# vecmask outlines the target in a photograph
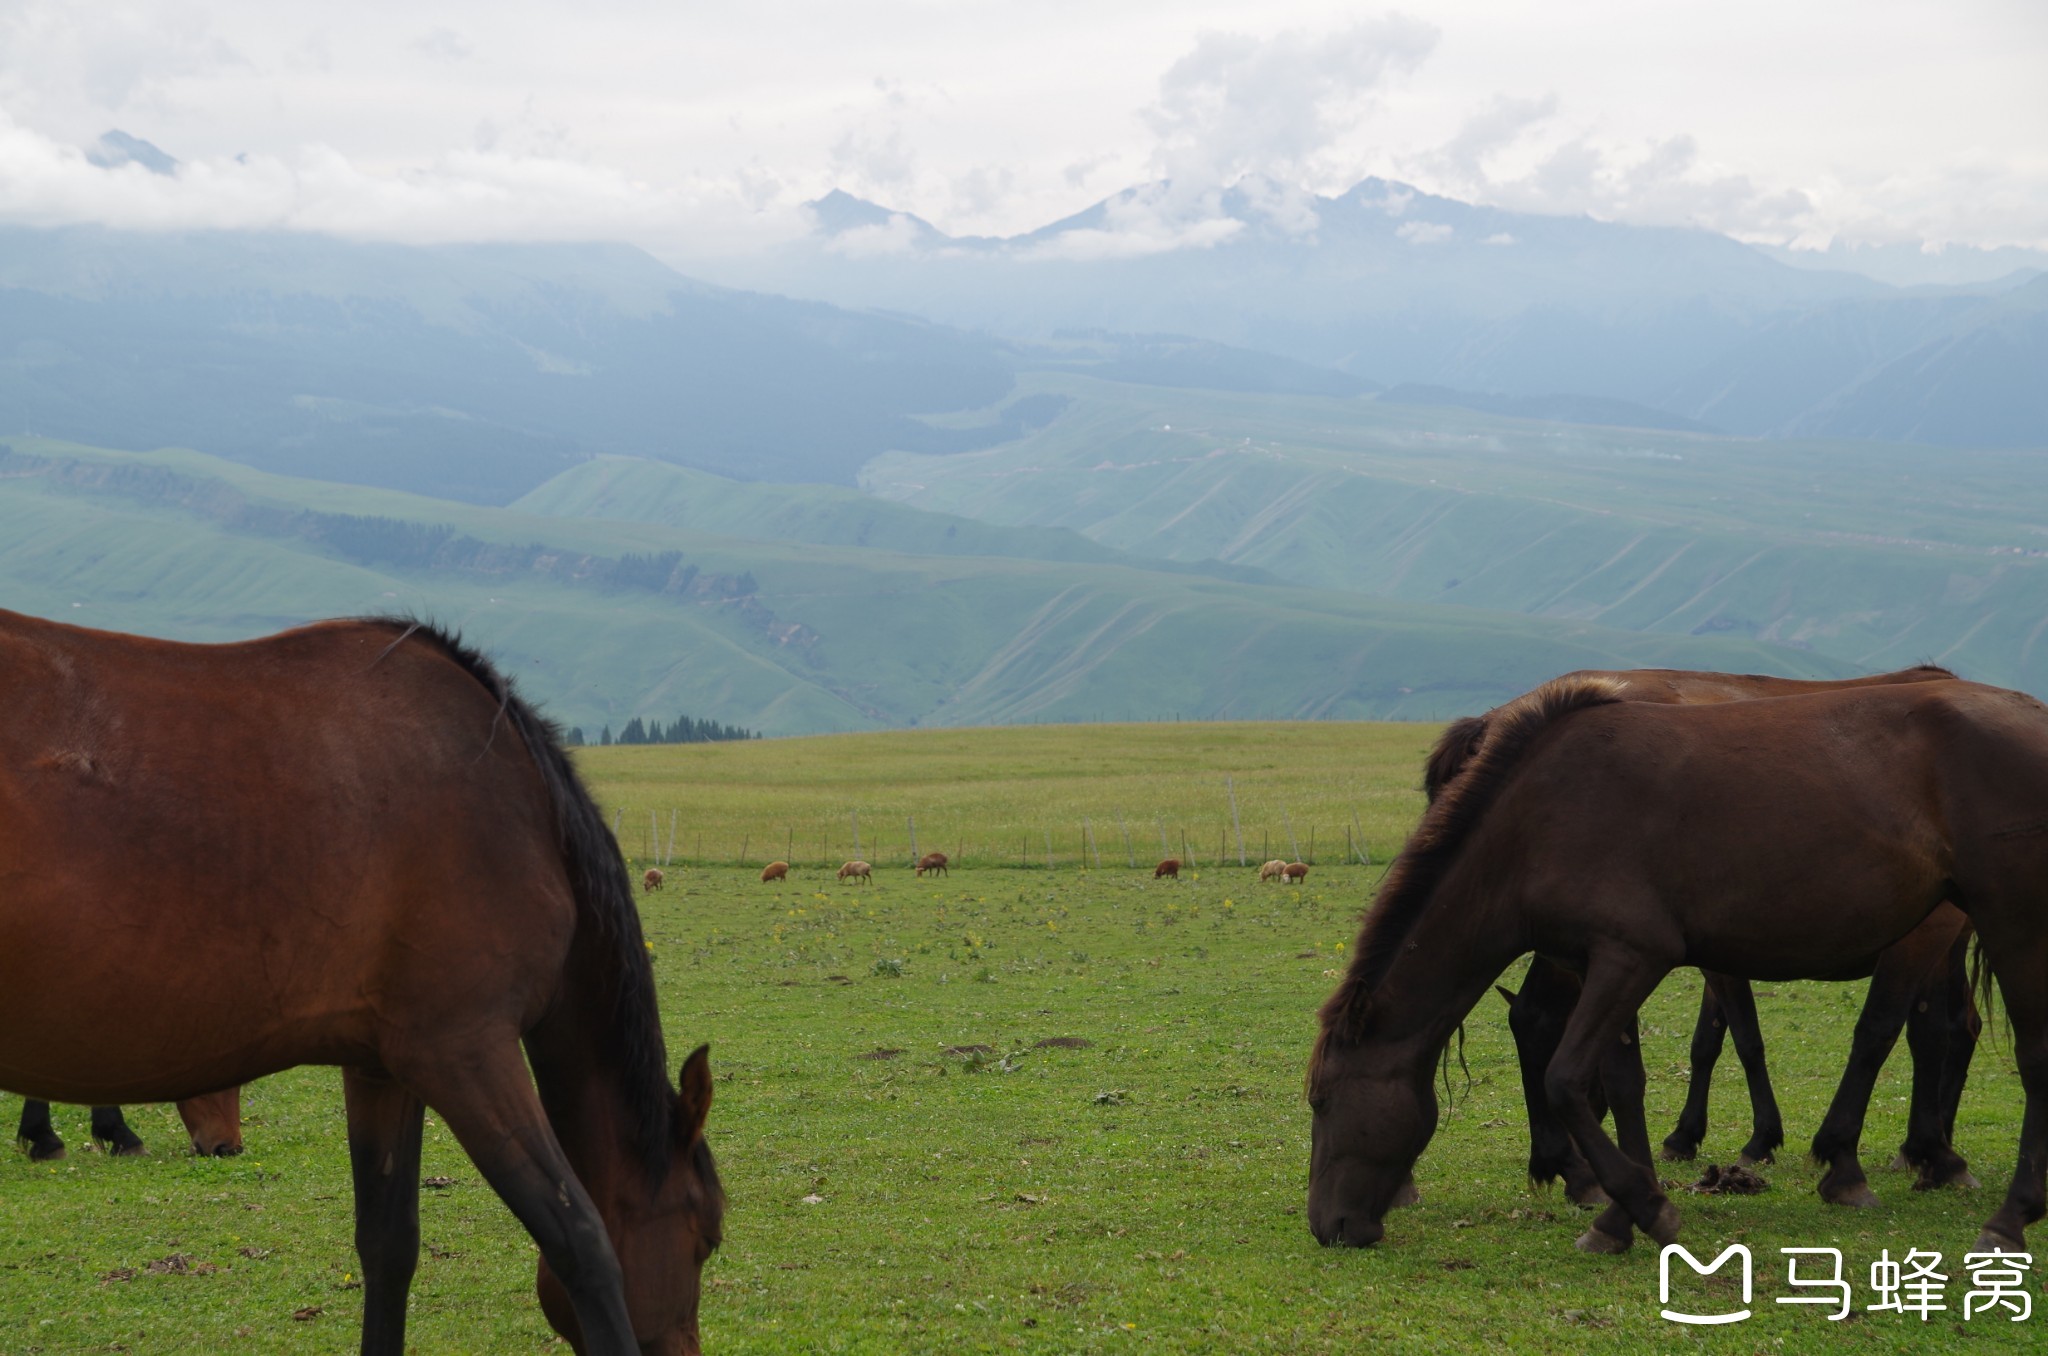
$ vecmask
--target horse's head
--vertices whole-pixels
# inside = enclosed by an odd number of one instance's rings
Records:
[[[244,1148],[241,1125],[239,1088],[232,1088],[198,1097],[181,1100],[177,1106],[195,1154],[202,1156],[230,1156],[240,1154]]]
[[[1414,1199],[1411,1170],[1435,1130],[1438,1108],[1427,1065],[1403,1058],[1389,1043],[1345,1037],[1327,1028],[1316,1049],[1308,1084],[1313,1120],[1308,1202],[1308,1222],[1319,1243],[1368,1247],[1383,1237],[1385,1213]]]
[[[626,1203],[608,1224],[623,1276],[627,1307],[643,1356],[695,1356],[699,1352],[698,1319],[702,1266],[721,1241],[724,1196],[703,1130],[713,1094],[707,1046],[699,1046],[681,1068],[665,1179],[649,1199]],[[543,1259],[539,1265],[538,1287],[541,1304],[550,1324],[580,1353],[585,1349],[568,1294]]]

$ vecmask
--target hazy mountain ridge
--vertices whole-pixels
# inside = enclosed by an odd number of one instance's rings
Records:
[[[820,234],[760,271],[773,286],[846,304],[913,312],[946,323],[1035,339],[1073,328],[1178,333],[1344,370],[1379,384],[1451,387],[1475,399],[1584,397],[1630,402],[1731,432],[1775,436],[1852,436],[1958,445],[2048,446],[2048,421],[2009,372],[2048,365],[2048,339],[2010,319],[2003,296],[2018,280],[1906,290],[1838,269],[1800,267],[1713,232],[1532,215],[1464,203],[1373,178],[1336,197],[1306,197],[1260,179],[1211,195],[1177,195],[1170,184],[1134,188],[1048,226],[1007,239],[948,237],[926,222],[838,192],[816,204]],[[1988,362],[1989,379],[1972,383],[1939,358],[1955,329],[1988,331],[1968,343]]]

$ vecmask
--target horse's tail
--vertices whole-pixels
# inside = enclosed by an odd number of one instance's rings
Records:
[[[621,1072],[621,1084],[639,1127],[638,1144],[651,1180],[658,1183],[666,1175],[673,1099],[650,962],[629,874],[618,844],[563,747],[560,729],[529,706],[485,655],[436,625],[383,618],[369,620],[388,627],[403,627],[399,641],[417,633],[478,681],[498,702],[491,735],[507,723],[520,738],[541,775],[554,817],[559,848],[575,904],[579,931],[587,928],[609,956],[608,976],[615,989],[611,1012],[603,1014]]]
[[[1462,717],[1449,723],[1428,755],[1424,768],[1424,788],[1427,800],[1433,804],[1445,786],[1461,772],[1477,751],[1487,731],[1487,723],[1485,717]]]
[[[1992,1017],[1997,998],[1995,979],[1991,966],[1986,962],[1982,935],[1980,931],[1971,938],[1966,983],[1968,992],[1975,1004],[1982,1032],[1994,1032]],[[2008,1044],[2011,1040],[2011,1017],[2008,1009],[2005,1016]]]

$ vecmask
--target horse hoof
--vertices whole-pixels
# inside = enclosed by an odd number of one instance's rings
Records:
[[[1645,1229],[1646,1233],[1661,1245],[1668,1245],[1676,1241],[1680,1233],[1681,1217],[1675,1206],[1668,1200],[1663,1203],[1651,1224]]]
[[[1965,1170],[1947,1179],[1937,1179],[1924,1176],[1914,1184],[1914,1191],[1928,1191],[1953,1187],[1963,1189],[1978,1189],[1981,1185],[1980,1181],[1969,1171]]]
[[[1421,1194],[1413,1181],[1409,1180],[1404,1182],[1397,1190],[1389,1205],[1389,1209],[1402,1208],[1417,1205],[1422,1199]]]
[[[1596,1228],[1588,1229],[1577,1238],[1575,1245],[1580,1252],[1605,1255],[1618,1255],[1628,1252],[1633,1244],[1631,1239],[1617,1238]]]
[[[147,1156],[147,1151],[145,1146],[139,1142],[131,1145],[114,1145],[108,1151],[110,1156],[121,1157],[142,1157]]]
[[[2023,1240],[2006,1236],[1988,1227],[1980,1233],[1972,1251],[1981,1252],[2025,1252],[2026,1248]]]
[[[1739,1155],[1737,1162],[1740,1167],[1747,1169],[1752,1169],[1760,1165],[1774,1163],[1774,1155],[1768,1151],[1756,1156],[1746,1152]]]
[[[1665,1142],[1659,1153],[1660,1160],[1670,1162],[1689,1162],[1694,1160],[1697,1151],[1696,1146],[1690,1147]]]
[[[1606,1207],[1612,1204],[1610,1196],[1597,1184],[1593,1184],[1575,1191],[1568,1189],[1566,1193],[1567,1198],[1572,1204],[1585,1209],[1597,1209]]]
[[[1831,1192],[1822,1191],[1823,1199],[1828,1203],[1855,1209],[1870,1209],[1880,1206],[1880,1200],[1867,1183],[1863,1182]]]
[[[29,1148],[28,1156],[32,1162],[52,1162],[67,1159],[68,1152],[65,1146],[60,1143],[52,1147],[33,1145]]]

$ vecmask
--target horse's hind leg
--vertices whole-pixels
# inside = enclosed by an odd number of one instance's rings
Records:
[[[1881,953],[1854,1029],[1848,1062],[1828,1111],[1817,1130],[1810,1149],[1812,1158],[1827,1167],[1817,1191],[1827,1202],[1861,1208],[1879,1204],[1859,1159],[1859,1146],[1871,1096],[1879,1074],[1909,1016],[1929,964],[1925,955],[1902,942]],[[1926,1105],[1917,1097],[1914,1108],[1916,1124],[1924,1114]],[[1936,1086],[1921,1083],[1916,1052],[1916,1087]]]
[[[361,1350],[364,1356],[403,1356],[409,1287],[416,1268],[419,1246],[418,1198],[423,1115],[422,1102],[386,1075],[348,1067],[343,1072],[351,1163],[355,1194],[355,1243],[363,1268],[364,1308]]]
[[[1708,984],[1716,989],[1738,1059],[1743,1067],[1752,1110],[1752,1136],[1738,1156],[1743,1166],[1771,1161],[1784,1140],[1782,1118],[1769,1077],[1761,1026],[1756,1009],[1753,989],[1748,980],[1715,973],[1707,976]]]
[[[114,1156],[142,1156],[147,1153],[144,1144],[126,1123],[119,1106],[92,1106],[90,1113],[90,1133],[93,1139],[105,1146],[108,1153]]]
[[[1944,963],[1927,976],[1910,1003],[1906,1027],[1907,1041],[1914,1060],[1908,1133],[1898,1155],[1899,1161],[1919,1169],[1916,1191],[1955,1185],[1974,1187],[1980,1185],[1951,1143],[1955,1101],[1950,1099],[1951,1089],[1959,1099],[1961,1079],[1950,1072],[1949,1063],[1958,1056],[1953,1039],[1964,1015],[1950,1011],[1950,968]]]
[[[26,1148],[31,1161],[39,1162],[60,1160],[66,1157],[66,1146],[54,1130],[51,1120],[49,1102],[36,1099],[25,1099],[17,1133],[18,1142]]]
[[[2025,1251],[2024,1228],[2048,1214],[2048,935],[2027,938],[2018,952],[1997,947],[1989,936],[1986,946],[2011,1023],[2016,1061],[2026,1097],[2015,1171],[2004,1202],[1987,1222],[1973,1250]]]
[[[545,1261],[570,1298],[582,1340],[577,1349],[587,1356],[637,1356],[639,1349],[626,1308],[621,1269],[605,1225],[553,1134],[516,1043],[508,1043],[505,1055],[460,1066],[407,1070],[402,1075],[441,1116],[482,1174],[536,1242]]]
[[[1686,1100],[1673,1131],[1662,1141],[1662,1158],[1671,1161],[1691,1161],[1707,1133],[1709,1099],[1713,1072],[1722,1050],[1726,1032],[1726,1021],[1714,984],[1710,981],[1703,985],[1700,1008],[1691,1044],[1689,1079]]]
[[[1529,1180],[1540,1185],[1562,1178],[1566,1197],[1576,1205],[1601,1207],[1610,1203],[1593,1172],[1548,1104],[1543,1081],[1577,999],[1580,985],[1576,975],[1540,955],[1533,958],[1518,996],[1501,989],[1510,1006],[1509,1026],[1516,1045],[1530,1128]]]

